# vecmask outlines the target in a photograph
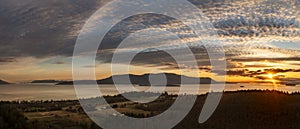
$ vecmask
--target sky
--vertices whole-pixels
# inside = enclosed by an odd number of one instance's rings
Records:
[[[179,42],[170,35],[166,35],[157,33],[150,37],[153,40],[147,40],[147,35],[140,35],[136,36],[144,36],[145,40],[136,41],[122,48],[117,52],[127,55],[138,50],[144,50],[136,56],[131,64],[130,69],[132,74],[142,74],[152,72],[166,72],[179,73],[178,69],[184,69],[191,72],[195,69],[200,69],[200,76],[206,77],[210,77],[216,80],[226,75],[227,81],[260,82],[278,81],[287,82],[293,81],[300,82],[300,13],[299,8],[300,4],[300,0],[254,0],[250,1],[236,0],[189,0],[201,10],[213,25],[223,47],[225,51],[227,68],[226,70],[227,74],[212,72],[205,50],[197,37],[193,36],[193,31],[179,20],[162,15],[154,14],[137,15],[125,19],[113,27],[105,37],[99,49],[96,60],[96,74],[99,79],[111,76],[110,65],[112,56],[117,46],[124,40],[131,36],[131,40],[136,39],[132,34],[143,29],[152,28],[160,28],[175,33],[186,42]],[[0,78],[12,82],[20,82],[45,79],[68,80],[72,80],[72,57],[75,44],[80,31],[85,23],[94,12],[104,5],[110,2],[110,0],[42,0],[2,0],[0,3]],[[187,45],[191,46],[191,50],[197,57],[198,66],[187,66],[183,64],[178,64],[166,53],[157,49],[177,51],[182,50],[182,45]],[[127,74],[123,69],[128,66],[120,60],[117,64],[118,68],[118,74]],[[196,76],[193,74],[185,73],[190,76]],[[103,15],[108,14],[108,12],[103,12]],[[88,68],[94,66],[84,66]]]

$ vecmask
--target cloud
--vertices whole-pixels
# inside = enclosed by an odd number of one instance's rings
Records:
[[[287,83],[291,83],[291,82],[296,84],[300,84],[300,79],[298,78],[278,78],[277,80],[281,81],[279,82]]]
[[[54,64],[66,64],[66,62],[62,61],[58,61],[56,62],[52,63]]]
[[[82,0],[76,1],[69,0],[59,1],[58,0],[52,1],[26,0],[22,1],[16,0],[4,0],[0,2],[0,18],[2,19],[0,23],[0,39],[1,37],[0,46],[1,56],[30,57],[42,57],[62,55],[63,56],[71,56],[77,35],[85,22],[95,10],[103,4],[103,1],[94,0],[86,1]]]
[[[248,68],[264,68],[273,67],[269,65],[258,64],[254,64],[252,65],[246,65],[243,67]]]
[[[295,45],[299,44],[298,39],[300,39],[298,29],[299,31],[299,20],[296,15],[300,13],[297,8],[285,3],[293,3],[293,1],[277,1],[272,3],[271,1],[258,1],[254,2],[250,1],[233,1],[219,0],[211,2],[203,0],[201,1],[190,1],[205,12],[206,16],[208,16],[215,27],[218,33],[221,37],[222,44],[224,45],[226,56],[228,59],[229,68],[247,68],[267,68],[272,66],[259,64],[249,65],[245,65],[241,62],[254,61],[264,61],[268,59],[272,62],[279,61],[297,61],[300,52]],[[180,21],[160,15],[149,14],[147,15],[140,15],[131,17],[125,20],[114,27],[107,36],[103,43],[103,55],[97,59],[105,62],[109,62],[114,49],[118,46],[121,41],[131,34],[139,30],[149,27],[158,28],[160,27],[180,35],[183,39],[191,41],[185,43],[190,44],[197,43],[198,40],[191,34],[192,30],[182,24]],[[141,53],[133,64],[136,65],[141,65],[160,66],[163,65],[157,62],[165,60],[170,60],[168,55],[162,54],[159,50],[154,53]],[[134,44],[123,50],[133,51],[142,49],[146,49],[150,46],[154,48],[156,44],[147,44],[141,45]],[[176,44],[166,43],[169,49],[177,51]],[[179,68],[176,65],[172,66],[166,65],[167,68]],[[230,61],[236,61],[238,65],[231,65]],[[293,40],[293,45],[289,47],[285,47],[292,42]],[[277,56],[275,58],[265,58],[269,56]],[[174,60],[165,64],[174,64]],[[104,49],[111,49],[111,53]],[[159,58],[154,54],[160,54]],[[203,64],[209,65],[208,61]],[[179,67],[192,68],[185,66],[181,66]],[[269,6],[271,2],[273,6]],[[156,65],[153,61],[157,61]],[[124,56],[127,54],[124,51]]]
[[[261,58],[257,57],[253,58],[254,57],[250,58],[252,57],[248,58],[239,58],[229,59],[230,61],[241,62],[255,62],[266,61],[271,62],[286,61],[299,61],[300,59],[300,57],[285,57],[279,58],[273,57],[275,58]]]
[[[136,55],[135,56],[130,63],[130,65],[137,66],[141,66],[150,68],[154,68],[162,70],[181,70],[194,71],[199,70],[199,72],[211,72],[212,70],[211,63],[209,58],[205,50],[203,48],[202,50],[198,48],[192,48],[192,55],[188,54],[183,50],[185,49],[172,49],[171,51],[177,52],[176,53],[176,54],[172,56],[167,53],[167,52],[160,50],[152,51],[148,51],[146,50],[141,52]],[[121,57],[117,57],[120,58],[113,63],[117,64],[126,64],[127,58],[132,53],[128,52],[124,52],[120,53]],[[99,54],[98,58],[101,58],[97,60],[101,60],[100,64],[111,64],[112,60],[112,55],[107,55],[101,56],[101,54]],[[195,58],[195,60],[190,60],[191,56]]]
[[[265,75],[272,74],[275,76],[271,79],[279,80],[283,80],[281,81],[288,79],[283,75],[278,75],[276,74],[281,74],[291,72],[300,72],[300,69],[285,69],[275,68],[277,69],[272,68],[270,69],[265,69],[261,70],[251,71],[247,69],[233,70],[228,70],[226,71],[226,75],[231,76],[237,76],[250,77],[255,78],[261,80],[265,80],[270,79],[269,76],[267,76]]]
[[[254,64],[243,64],[244,62],[269,61],[269,62],[292,61],[299,62],[300,54],[299,48],[300,38],[299,1],[288,1],[259,0],[255,1],[225,0],[189,0],[194,4],[200,8],[213,24],[224,46],[227,59],[228,68],[268,68],[268,65]],[[0,39],[0,62],[10,62],[17,58],[29,57],[40,58],[44,58],[56,56],[63,56],[68,57],[72,56],[74,46],[79,32],[87,19],[100,7],[110,0],[79,0],[75,1],[71,0],[65,0],[61,1],[57,0],[51,1],[29,0],[4,0],[0,2]],[[163,15],[151,14],[145,15],[138,15],[127,18],[112,28],[103,41],[96,59],[102,63],[110,63],[114,51],[123,40],[130,35],[137,31],[148,28],[159,28],[177,34],[179,38],[183,39],[185,44],[189,44],[199,66],[189,66],[181,64],[177,64],[172,57],[160,50],[156,51],[146,51],[150,48],[161,48],[166,50],[181,51],[184,45],[170,39],[166,42],[162,42],[164,35],[157,36],[152,44],[132,44],[123,49],[122,54],[125,56],[139,50],[146,49],[137,55],[132,64],[135,65],[158,67],[164,66],[163,69],[175,69],[180,68],[193,69],[197,68],[203,70],[210,71],[210,61],[200,39],[195,35],[191,29],[178,20]],[[229,71],[229,75],[240,74],[240,71]],[[182,60],[187,63],[191,61],[181,57]],[[65,62],[57,61],[54,64],[62,64]],[[265,58],[270,55],[275,58]],[[277,54],[283,56],[278,58]],[[13,57],[9,59],[5,57]],[[118,63],[122,63],[121,59]],[[213,42],[213,39],[208,39]]]
[[[264,69],[265,72],[275,74],[280,73],[293,72],[298,72],[300,69],[282,69],[276,68],[278,69]]]
[[[5,0],[0,3],[1,11],[0,16],[2,20],[0,26],[1,32],[6,32],[0,34],[1,40],[2,51],[6,51],[1,55],[10,56],[35,56],[64,55],[71,56],[76,37],[84,23],[90,16],[95,11],[108,1],[93,0],[87,1],[82,0],[76,1],[67,0],[63,1],[53,1],[49,2],[45,1],[32,0],[22,1],[15,0],[9,1]],[[231,1],[221,0],[212,2],[208,2],[204,0],[198,1],[190,1],[197,5],[212,21],[219,34],[226,36],[240,36],[247,35],[252,36],[253,34],[264,35],[266,31],[270,31],[276,35],[284,36],[288,33],[294,33],[298,36],[298,31],[292,29],[299,27],[299,21],[295,17],[298,11],[293,7],[289,9],[279,3],[272,3],[281,5],[278,8],[273,8],[266,3],[262,2],[254,4],[251,2]],[[104,42],[108,41],[112,45],[126,36],[136,28],[142,29],[150,26],[152,27],[173,26],[170,30],[177,31],[188,38],[191,31],[183,25],[179,24],[175,19],[154,15],[149,15],[143,16],[139,15],[128,19],[121,23],[110,31],[115,33],[108,34],[108,38]],[[295,12],[292,14],[280,15],[287,12]],[[284,30],[278,30],[274,28],[280,28]],[[265,27],[270,27],[265,31]],[[255,9],[248,8],[253,6]],[[249,5],[244,7],[241,5]],[[253,14],[255,16],[248,17]],[[240,12],[236,11],[243,10]]]

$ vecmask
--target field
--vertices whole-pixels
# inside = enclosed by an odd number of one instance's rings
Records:
[[[291,94],[275,91],[260,91],[245,91],[225,92],[219,106],[211,118],[203,124],[198,124],[198,118],[205,99],[207,95],[199,95],[195,104],[192,110],[183,121],[173,128],[176,129],[246,129],[296,129],[300,128],[300,94],[298,93]],[[65,100],[63,101],[56,101],[6,102],[1,102],[0,107],[0,129],[48,129],[95,129],[100,128],[87,117],[77,100]],[[142,104],[129,101],[121,96],[106,96],[105,98],[114,109],[125,115],[138,118],[150,117],[159,114],[167,109],[174,101],[177,96],[175,95],[169,95],[166,93],[159,97],[156,101],[146,104]],[[98,106],[93,109],[96,110],[104,107]]]

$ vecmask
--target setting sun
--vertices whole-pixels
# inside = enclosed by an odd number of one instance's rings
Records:
[[[268,77],[271,79],[273,79],[274,75],[270,73],[269,75],[268,73]]]

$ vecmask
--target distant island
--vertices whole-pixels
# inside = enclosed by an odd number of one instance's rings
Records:
[[[7,81],[0,80],[0,85],[10,84],[12,83],[5,82]]]
[[[63,81],[53,80],[35,80],[30,83],[59,83]]]
[[[97,84],[115,84],[113,80],[118,80],[117,83],[118,84],[134,84],[142,86],[148,86],[152,85],[157,86],[165,86],[163,85],[172,86],[178,86],[181,84],[195,84],[195,82],[199,82],[200,84],[204,84],[219,83],[214,80],[208,77],[199,77],[201,78],[193,77],[189,77],[184,75],[180,75],[168,73],[161,73],[157,74],[153,74],[135,75],[131,74],[119,75],[115,75],[104,79],[98,80],[97,79]],[[149,78],[150,76],[154,78],[166,77],[167,82],[159,82],[162,81],[162,80],[155,82],[150,83]],[[79,81],[76,81],[76,84],[93,84],[94,81],[92,80],[83,80]],[[57,83],[57,85],[72,85],[75,83],[72,81],[64,81]],[[129,79],[125,79],[129,77],[130,79],[130,81],[127,80]]]

